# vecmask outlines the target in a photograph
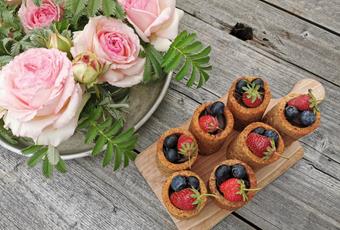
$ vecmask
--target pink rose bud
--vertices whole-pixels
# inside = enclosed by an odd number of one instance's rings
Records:
[[[86,84],[91,87],[92,86],[97,83],[97,81],[100,76],[103,72],[104,68],[100,63],[96,55],[92,53],[88,52],[81,54],[76,57],[73,62],[73,73],[75,80],[81,83]]]
[[[58,33],[52,33],[50,36],[49,40],[47,44],[47,48],[51,49],[52,48],[58,49],[59,50],[68,54],[69,57],[71,57],[70,50],[72,46],[72,42],[67,38]]]

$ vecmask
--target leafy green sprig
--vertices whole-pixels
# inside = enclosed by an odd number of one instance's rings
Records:
[[[51,146],[36,145],[32,145],[22,150],[23,155],[31,155],[31,156],[27,162],[28,166],[30,167],[34,167],[40,162],[42,162],[42,171],[44,176],[48,178],[52,176],[53,172],[53,168],[56,168],[58,172],[65,173],[67,172],[66,164],[64,160],[60,157],[59,151],[55,147]]]
[[[191,87],[195,85],[199,88],[209,79],[208,70],[209,72],[212,68],[210,61],[211,46],[204,47],[203,43],[197,40],[197,35],[194,33],[189,33],[184,31],[175,38],[168,51],[164,54],[156,50],[152,44],[143,44],[145,50],[139,55],[146,58],[146,61],[144,71],[144,82],[146,83],[157,80],[163,77],[168,73],[173,71],[177,71],[175,79],[178,81],[182,81],[185,77],[189,77],[186,86]]]
[[[106,149],[102,163],[103,167],[110,165],[114,158],[113,170],[118,170],[123,162],[124,162],[124,167],[128,166],[130,160],[135,160],[135,154],[133,151],[138,140],[133,128],[128,129],[127,131],[123,131],[123,123],[121,119],[114,121],[111,116],[106,116],[103,107],[99,106],[92,109],[88,116],[84,117],[78,128],[87,130],[85,137],[85,143],[90,144],[95,143],[92,152],[92,156],[98,156],[106,145]]]
[[[179,81],[183,80],[187,75],[189,78],[186,85],[191,88],[194,84],[198,88],[202,87],[202,86],[209,78],[207,71],[211,71],[212,67],[210,63],[210,57],[211,47],[209,46],[205,47],[201,42],[197,40],[197,35],[194,33],[189,33],[186,31],[184,31],[178,35],[171,45],[170,48],[164,56],[161,65],[166,73],[170,73],[172,71],[178,70],[175,80]]]

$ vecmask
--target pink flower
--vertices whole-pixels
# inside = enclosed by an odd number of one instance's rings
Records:
[[[83,31],[74,33],[74,46],[71,50],[72,55],[75,57],[86,52],[90,52],[94,53],[102,64],[110,65],[109,70],[102,76],[101,81],[106,81],[112,85],[119,87],[130,87],[141,82],[143,78],[145,59],[138,57],[141,48],[138,36],[134,33],[133,29],[124,24],[120,21],[102,16],[90,18],[90,19]]]
[[[35,48],[30,49],[14,58],[11,62],[2,69],[0,73],[0,106],[7,110],[4,117],[5,127],[11,129],[14,135],[22,137],[31,137],[37,144],[58,146],[63,141],[73,135],[77,125],[79,115],[86,101],[81,88],[75,81],[72,74],[72,62],[67,58],[66,54],[56,49]]]
[[[146,42],[150,42],[154,45],[157,50],[162,51],[167,51],[171,43],[171,40],[175,39],[178,33],[178,28],[180,19],[182,18],[184,14],[182,10],[175,8],[176,4],[176,0],[118,0],[123,6],[126,12],[128,20],[132,24],[142,40]]]
[[[59,21],[62,17],[63,9],[52,0],[43,0],[41,5],[40,6],[36,6],[33,2],[33,0],[27,0],[21,4],[21,6],[18,12],[19,17],[26,32],[37,28],[41,28],[48,27],[55,21]]]

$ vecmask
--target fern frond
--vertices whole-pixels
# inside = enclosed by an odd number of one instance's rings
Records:
[[[144,83],[146,83],[157,80],[165,76],[161,64],[163,60],[163,58],[162,54],[155,49],[152,44],[146,44],[144,48],[144,53],[146,60],[144,71],[144,75],[143,79]]]
[[[103,167],[110,165],[113,161],[113,169],[116,170],[120,167],[123,162],[126,166],[126,160],[132,160],[131,153],[130,153],[134,148],[137,142],[137,137],[134,132],[134,129],[130,129],[126,131],[123,131],[123,123],[121,119],[113,121],[113,118],[110,116],[106,117],[102,106],[98,106],[90,112],[89,116],[82,120],[78,127],[87,129],[87,134],[86,132],[85,139],[86,143],[91,143],[92,141],[95,145],[92,151],[92,156],[97,156],[103,151],[106,145],[106,150],[104,153],[104,157],[102,163]]]
[[[55,147],[51,146],[35,145],[33,145],[26,148],[21,151],[24,155],[31,155],[27,162],[28,166],[30,167],[34,167],[40,162],[42,162],[42,172],[45,177],[49,178],[52,176],[54,167],[61,173],[66,173],[67,171],[66,165],[64,161],[60,156],[59,152]]]
[[[201,42],[197,40],[195,32],[191,34],[186,31],[184,31],[178,35],[163,58],[162,66],[167,73],[178,70],[175,80],[180,81],[187,77],[188,77],[187,86],[191,88],[194,84],[199,89],[209,78],[208,70],[209,72],[212,68],[210,61],[211,46],[205,47]]]

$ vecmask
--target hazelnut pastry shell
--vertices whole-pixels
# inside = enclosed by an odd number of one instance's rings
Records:
[[[203,104],[197,108],[193,115],[190,125],[189,129],[194,136],[197,140],[199,149],[199,154],[204,155],[209,155],[214,153],[218,151],[223,145],[228,137],[231,133],[233,129],[234,123],[233,115],[225,105],[224,115],[226,122],[226,126],[223,131],[215,135],[210,134],[203,131],[199,124],[199,118],[201,114],[206,108],[214,103],[208,102]]]
[[[273,128],[267,124],[259,122],[256,122],[249,125],[232,141],[227,150],[227,159],[238,159],[244,162],[249,165],[254,169],[258,169],[268,165],[278,160],[283,153],[284,149],[284,142],[278,131]],[[247,138],[250,133],[255,129],[260,127],[267,130],[271,130],[275,131],[279,134],[279,138],[278,145],[276,148],[276,152],[272,154],[272,156],[267,160],[261,158],[255,155],[248,147],[246,143]]]
[[[261,78],[264,82],[264,90],[265,90],[262,104],[259,106],[255,108],[248,108],[239,103],[239,102],[235,97],[234,95],[236,87],[237,82],[242,79],[246,80],[250,82],[259,77],[249,76],[247,76],[239,78],[233,82],[228,92],[228,98],[227,105],[232,114],[233,114],[235,122],[235,127],[233,127],[237,130],[241,130],[249,124],[254,122],[259,121],[262,119],[264,112],[265,112],[272,97],[270,89],[268,82],[264,80]]]
[[[190,160],[188,160],[182,163],[176,164],[169,161],[166,158],[163,150],[163,146],[165,138],[173,134],[183,134],[187,136],[192,138],[197,145],[197,142],[194,136],[187,130],[179,128],[174,128],[169,130],[162,134],[157,143],[157,164],[160,170],[166,173],[171,173],[171,172],[183,170],[191,168],[197,159],[198,153],[198,148],[196,151],[190,158]]]
[[[203,202],[198,205],[195,209],[191,210],[183,210],[179,209],[172,204],[170,200],[170,196],[169,191],[171,183],[174,177],[179,175],[187,177],[191,176],[195,176],[199,181],[200,185],[200,193],[203,194],[207,194],[207,189],[205,184],[201,178],[195,173],[191,171],[178,171],[169,176],[165,181],[162,188],[162,199],[165,206],[170,214],[178,219],[186,219],[190,218],[199,214],[206,204],[207,202],[207,197],[205,196],[202,197]]]
[[[295,141],[311,133],[319,127],[321,120],[321,115],[318,111],[316,115],[316,120],[311,126],[307,127],[299,127],[292,124],[286,119],[285,114],[285,108],[288,101],[301,95],[299,94],[290,94],[285,97],[281,99],[279,103],[270,110],[265,116],[263,120],[268,124],[278,130],[282,137],[286,146],[290,145]]]
[[[217,196],[213,198],[215,203],[221,208],[226,209],[232,211],[237,209],[240,208],[246,204],[254,197],[255,193],[254,191],[250,191],[247,193],[248,199],[247,201],[243,201],[233,202],[226,200],[223,195],[218,191],[216,181],[215,172],[219,166],[224,165],[232,166],[233,165],[240,164],[244,166],[248,175],[249,180],[250,184],[250,189],[255,189],[257,185],[256,175],[255,174],[252,168],[245,163],[241,161],[233,159],[229,160],[226,160],[222,162],[214,168],[210,176],[209,181],[209,185],[210,193],[211,193]]]

